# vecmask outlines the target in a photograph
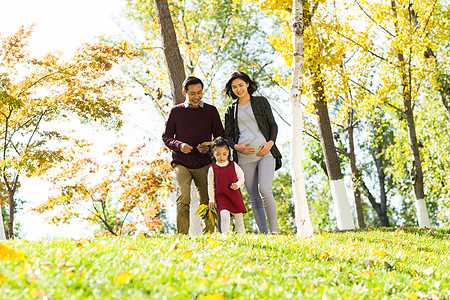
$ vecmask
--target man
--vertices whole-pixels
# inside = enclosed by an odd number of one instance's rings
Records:
[[[189,219],[190,191],[191,183],[193,179],[200,197],[200,204],[204,204],[208,205],[207,178],[208,170],[211,164],[211,158],[208,152],[210,147],[201,143],[212,141],[212,137],[216,138],[222,135],[224,131],[222,123],[217,109],[212,105],[202,102],[203,90],[203,84],[201,80],[195,77],[191,76],[185,79],[182,86],[182,91],[187,100],[184,103],[173,106],[169,113],[162,138],[165,145],[172,150],[172,165],[174,169],[174,175],[177,187],[177,232],[183,234],[188,234],[190,221]],[[206,217],[202,221],[203,232],[213,232],[214,227],[206,222]]]

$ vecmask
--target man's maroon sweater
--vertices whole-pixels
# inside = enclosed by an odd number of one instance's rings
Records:
[[[216,138],[222,135],[224,131],[222,123],[217,109],[212,105],[204,103],[203,107],[193,108],[187,108],[182,104],[173,106],[169,113],[162,138],[165,145],[172,150],[172,166],[181,165],[191,169],[197,169],[205,166],[211,163],[210,153],[202,154],[196,148],[200,143],[211,141],[212,137]],[[188,144],[194,148],[189,154],[182,153],[180,149],[182,143]]]

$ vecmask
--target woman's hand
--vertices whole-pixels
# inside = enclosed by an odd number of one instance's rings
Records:
[[[251,144],[249,143],[244,143],[242,144],[235,144],[234,149],[239,152],[248,155],[252,154],[256,151],[255,150],[253,147],[249,147],[247,146]]]
[[[210,209],[213,209],[215,205],[215,203],[211,201],[210,203],[209,201],[209,205],[208,205]]]
[[[274,143],[271,139],[270,141],[264,143],[259,147],[259,151],[255,154],[258,156],[263,156],[267,154],[268,154],[272,147],[273,147]]]
[[[230,189],[235,190],[239,189],[239,188],[236,183],[232,183],[230,186]]]

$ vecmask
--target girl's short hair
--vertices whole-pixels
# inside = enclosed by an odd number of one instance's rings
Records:
[[[225,85],[225,87],[223,91],[225,94],[233,99],[237,99],[238,98],[234,93],[232,90],[232,82],[236,79],[240,79],[247,83],[249,83],[248,89],[248,93],[251,95],[257,90],[259,86],[258,82],[252,80],[246,73],[239,71],[233,73]]]
[[[224,147],[228,148],[230,151],[231,154],[231,148],[227,140],[221,137],[219,137],[214,140],[211,145],[211,155],[214,161],[215,161],[214,154],[214,150],[215,148]],[[228,159],[229,161],[231,157],[231,156],[229,154]]]

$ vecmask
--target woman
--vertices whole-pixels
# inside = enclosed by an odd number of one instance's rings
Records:
[[[277,212],[275,200],[272,191],[272,183],[275,170],[281,167],[281,154],[275,144],[278,128],[273,116],[269,101],[265,98],[251,95],[258,89],[258,83],[251,80],[249,76],[242,72],[234,72],[225,86],[224,93],[237,101],[228,106],[225,115],[225,129],[224,138],[228,140],[233,150],[233,160],[238,162],[244,172],[245,178],[245,185],[251,201],[254,216],[260,232],[265,234],[269,233],[266,219],[266,215],[269,222],[270,233],[278,234]]]

